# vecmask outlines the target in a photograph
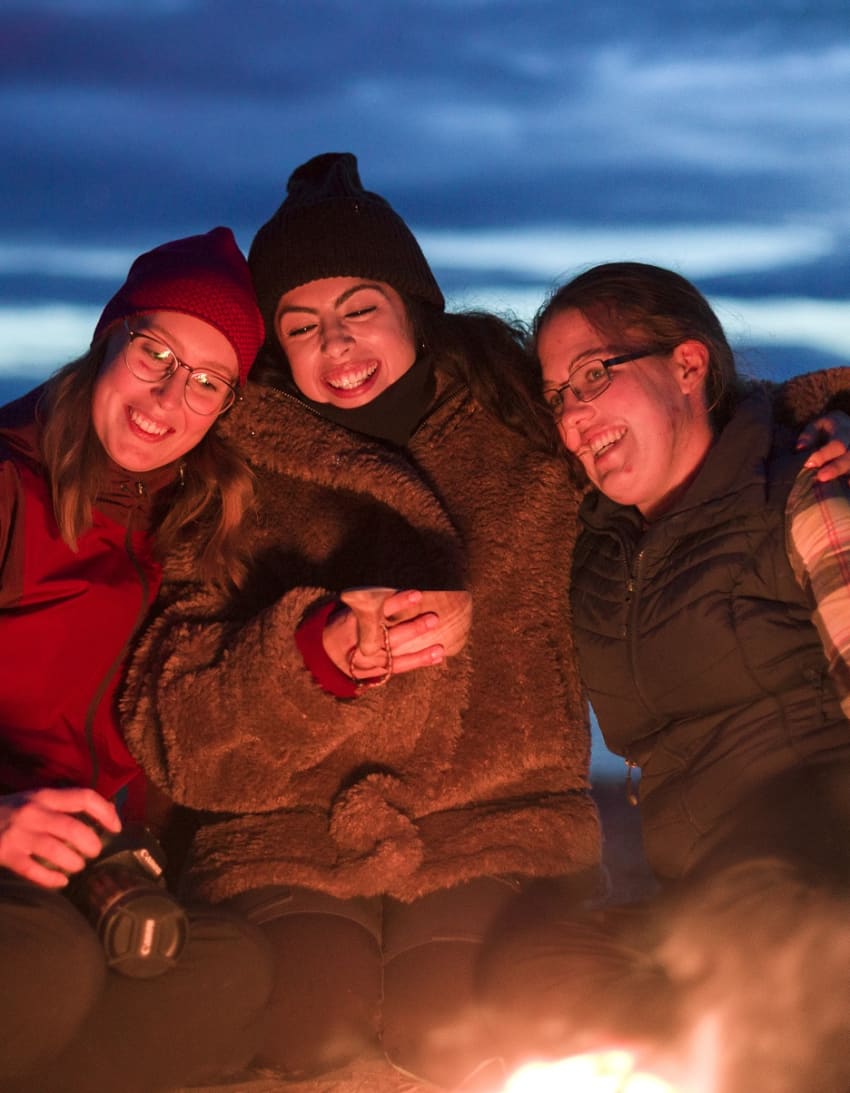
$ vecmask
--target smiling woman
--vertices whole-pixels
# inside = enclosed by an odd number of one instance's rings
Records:
[[[90,351],[28,395],[0,409],[0,835],[0,957],[8,984],[0,1008],[6,1043],[0,1058],[0,1086],[18,1091],[57,1088],[95,1093],[120,1088],[145,1093],[243,1063],[251,1053],[247,1030],[267,994],[268,974],[262,949],[251,930],[230,917],[196,909],[189,918],[189,936],[174,972],[168,970],[176,954],[149,909],[136,947],[128,911],[108,940],[102,924],[60,894],[101,854],[103,840],[144,819],[145,777],[123,742],[113,703],[123,660],[159,586],[163,553],[187,547],[188,527],[205,529],[200,548],[188,551],[197,570],[222,583],[240,580],[237,540],[251,497],[249,472],[216,431],[216,422],[247,375],[261,341],[262,325],[244,258],[227,228],[205,234],[175,241],[140,256],[97,323]],[[126,974],[149,980],[142,987]]]
[[[536,320],[536,343],[549,403],[563,443],[595,487],[583,502],[572,575],[571,600],[582,678],[609,748],[641,768],[641,820],[648,860],[662,882],[687,876],[722,843],[737,812],[779,777],[831,763],[850,763],[850,633],[847,628],[850,498],[847,481],[797,444],[797,432],[782,424],[768,392],[737,379],[734,358],[718,318],[696,287],[674,272],[642,263],[610,263],[590,269],[556,291]],[[825,403],[831,382],[847,385],[850,375],[839,371],[806,379]],[[839,415],[824,425],[846,434],[846,417]],[[850,845],[844,839],[836,852],[847,861]]]
[[[159,784],[180,802],[207,813],[194,836],[187,885],[209,898],[230,899],[259,923],[274,945],[277,980],[260,1060],[291,1078],[329,1070],[381,1047],[395,1066],[452,1089],[489,1060],[494,1086],[501,1075],[475,1005],[477,960],[486,934],[517,894],[540,885],[556,901],[597,889],[601,853],[598,817],[588,790],[589,736],[587,708],[576,685],[570,633],[562,624],[575,497],[567,468],[541,445],[541,415],[527,388],[531,369],[523,333],[493,314],[445,312],[443,295],[410,228],[383,197],[363,188],[354,155],[327,153],[300,165],[289,178],[285,200],[254,237],[249,258],[267,335],[243,401],[222,425],[256,473],[259,520],[246,537],[252,574],[241,597],[191,584],[179,558],[169,570],[156,619],[141,641],[122,702],[130,745],[157,765]]]

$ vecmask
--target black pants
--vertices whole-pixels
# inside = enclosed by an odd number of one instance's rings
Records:
[[[388,898],[340,900],[304,889],[271,887],[247,893],[233,901],[239,911],[260,925],[273,945],[277,981],[268,1011],[260,1061],[294,1080],[342,1066],[357,1056],[380,1052],[398,1069],[447,1089],[498,1088],[504,1075],[499,1044],[493,1042],[489,1024],[478,1000],[478,962],[487,940],[527,887],[518,881],[490,877],[439,891],[407,904]],[[555,902],[566,897],[560,889]]]
[[[226,912],[192,909],[188,942],[176,966],[158,978],[131,979],[108,970],[98,938],[84,916],[65,897],[4,873],[0,877],[0,1030],[0,1091],[12,1093],[150,1093],[212,1078],[244,1066],[257,1050],[260,1017],[271,988],[271,968],[267,944],[259,931]]]

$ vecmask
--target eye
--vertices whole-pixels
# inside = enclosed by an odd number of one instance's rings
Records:
[[[367,305],[369,306],[360,307],[346,313],[346,318],[362,318],[376,311],[377,309],[377,305]]]
[[[227,388],[228,384],[223,378],[212,372],[200,371],[193,371],[190,376],[193,384],[206,392],[213,393],[223,392]]]
[[[604,380],[607,376],[606,369],[600,360],[593,360],[586,365],[581,371],[581,379],[586,384],[594,384]]]
[[[564,401],[563,397],[563,393],[561,389],[556,389],[545,393],[544,396],[547,406],[554,416],[559,416],[563,408]]]
[[[313,323],[310,323],[290,328],[284,332],[284,336],[290,338],[295,338],[303,336],[316,329],[317,324]]]
[[[156,339],[146,336],[134,336],[131,342],[135,370],[144,378],[160,378],[171,374],[176,370],[177,360],[172,350],[166,345]]]

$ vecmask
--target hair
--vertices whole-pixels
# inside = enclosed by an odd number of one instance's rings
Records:
[[[528,328],[517,320],[482,311],[445,312],[416,300],[404,299],[417,347],[431,356],[436,367],[464,383],[482,408],[514,431],[551,450],[557,450],[550,440],[550,416],[545,410],[539,373],[529,346]]]
[[[670,270],[639,262],[618,262],[594,266],[554,291],[538,312],[533,322],[532,332],[535,349],[545,325],[556,315],[571,309],[577,310],[620,351],[656,347],[661,352],[670,352],[684,341],[695,340],[705,345],[709,353],[709,367],[706,382],[706,397],[713,426],[719,430],[727,423],[739,399],[742,383],[738,376],[734,355],[719,320],[706,299],[689,280]]]
[[[249,468],[213,426],[200,442],[182,457],[182,488],[176,489],[155,524],[154,548],[160,560],[178,549],[191,548],[198,578],[212,583],[242,585],[247,567],[240,543],[243,524],[254,503],[253,477]],[[93,426],[91,408],[96,381],[106,354],[107,336],[103,337],[84,355],[59,369],[47,382],[37,410],[42,424],[41,451],[50,485],[54,513],[61,537],[75,551],[80,537],[93,523],[93,509],[107,479],[108,459]]]

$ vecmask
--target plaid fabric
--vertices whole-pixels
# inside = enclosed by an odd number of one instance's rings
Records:
[[[804,469],[799,475],[789,496],[786,511],[787,544],[789,559],[799,582],[811,595],[816,605],[812,618],[818,630],[826,652],[830,672],[839,690],[843,712],[850,720],[850,483],[845,476],[823,484],[815,479],[815,471]]]

